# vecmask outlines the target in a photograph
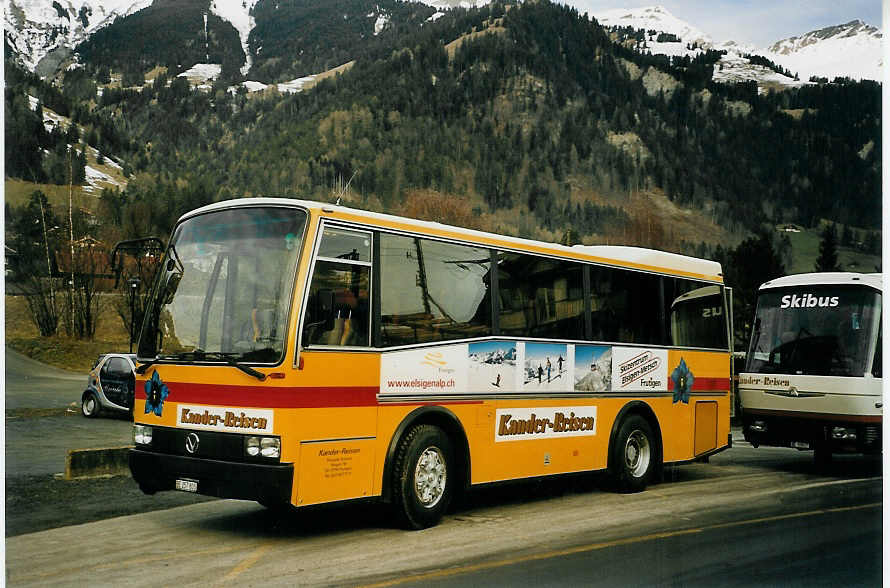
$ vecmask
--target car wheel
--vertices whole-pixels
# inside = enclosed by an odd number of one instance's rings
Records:
[[[95,393],[91,392],[83,394],[81,407],[83,416],[90,418],[96,417],[100,411],[100,407],[98,399]]]
[[[448,506],[452,497],[456,474],[452,443],[449,437],[439,428],[431,425],[419,425],[410,430],[399,443],[394,464],[393,503],[397,519],[408,529],[421,529],[433,526],[438,523]]]
[[[638,492],[644,490],[656,470],[659,452],[649,423],[639,415],[631,415],[622,422],[612,446],[612,453],[610,463],[610,474],[618,490],[622,492]]]

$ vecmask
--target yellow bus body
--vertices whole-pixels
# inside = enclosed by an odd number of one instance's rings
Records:
[[[244,428],[244,434],[251,434],[251,411],[268,411],[274,424],[269,433],[281,438],[280,463],[294,465],[290,504],[301,506],[386,495],[388,465],[400,433],[419,408],[437,407],[453,416],[465,436],[468,465],[467,482],[472,485],[566,473],[605,470],[609,465],[610,442],[614,437],[619,418],[630,406],[649,411],[664,463],[685,462],[723,450],[730,445],[730,354],[728,350],[659,348],[667,357],[667,374],[683,361],[695,378],[687,401],[679,402],[669,388],[651,392],[549,393],[545,395],[480,393],[426,398],[381,395],[382,363],[388,354],[401,352],[384,349],[297,349],[301,314],[313,261],[313,249],[322,220],[343,222],[369,230],[387,230],[542,255],[695,279],[722,286],[722,275],[693,269],[667,268],[647,262],[605,257],[585,248],[571,248],[504,237],[319,204],[300,203],[308,208],[309,218],[297,269],[287,333],[286,355],[278,366],[255,368],[268,377],[262,382],[227,365],[190,365],[159,363],[151,366],[136,380],[135,423],[165,428],[192,428],[184,422],[207,414]],[[515,413],[530,420],[569,418],[575,408],[588,417],[575,422],[582,428],[593,421],[594,428],[583,435],[534,438],[532,432],[513,440],[501,435]],[[145,384],[156,371],[169,390],[160,416],[146,408]],[[419,347],[425,349],[462,345],[451,341]],[[632,347],[636,346],[605,342],[597,345]],[[579,341],[568,345],[595,344]]]

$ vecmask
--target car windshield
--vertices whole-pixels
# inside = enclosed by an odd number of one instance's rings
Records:
[[[762,291],[759,297],[746,369],[749,373],[848,376],[863,376],[874,348],[880,323],[881,294],[870,288],[814,286]]]
[[[306,221],[306,213],[296,209],[277,207],[253,207],[222,210],[193,217],[180,224],[171,240],[153,291],[153,299],[142,330],[139,347],[139,358],[277,363],[283,356],[289,307],[292,296],[296,265]]]

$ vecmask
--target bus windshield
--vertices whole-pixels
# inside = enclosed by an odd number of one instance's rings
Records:
[[[282,360],[285,348],[286,329],[297,261],[306,221],[306,213],[300,210],[280,207],[253,207],[217,211],[192,217],[180,224],[173,235],[155,285],[140,339],[138,357],[187,361],[218,360],[259,363],[277,363]]]
[[[827,376],[862,376],[866,373],[880,323],[881,294],[871,289],[833,286],[803,286],[792,288],[762,291],[758,299],[755,321],[746,369],[749,373],[818,375]]]

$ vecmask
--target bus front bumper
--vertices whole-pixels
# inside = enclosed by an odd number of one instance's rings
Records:
[[[817,418],[804,414],[797,416],[777,415],[770,412],[748,409],[743,416],[743,434],[746,440],[755,447],[761,445],[768,446],[791,447],[804,450],[823,446],[839,453],[880,453],[882,446],[882,420],[876,417],[864,422],[865,417],[853,418],[838,415],[833,418]]]
[[[160,491],[177,489],[177,480],[196,482],[195,486],[187,485],[189,490],[200,494],[225,498],[252,500],[268,505],[290,504],[294,472],[292,464],[265,464],[203,459],[131,449],[129,455],[129,465],[133,477],[143,492],[150,494]]]

